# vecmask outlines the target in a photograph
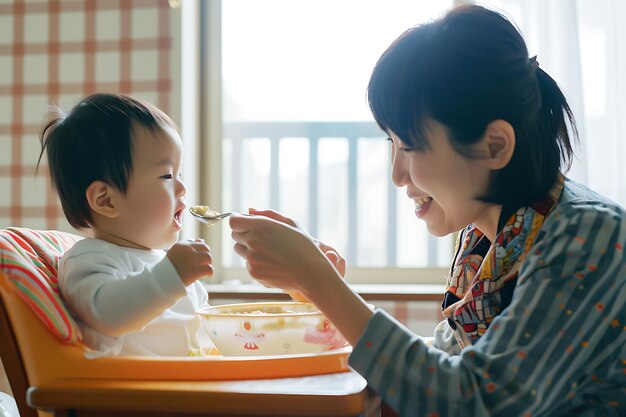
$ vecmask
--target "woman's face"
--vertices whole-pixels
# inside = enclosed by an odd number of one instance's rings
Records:
[[[484,232],[489,229],[496,227],[500,210],[499,207],[479,201],[477,197],[485,194],[489,185],[491,170],[483,165],[480,158],[470,159],[456,151],[451,145],[447,130],[444,125],[431,119],[426,124],[426,134],[430,149],[414,150],[393,132],[389,132],[392,145],[392,180],[399,187],[406,186],[407,196],[415,202],[415,215],[425,222],[430,233],[436,236],[444,236],[462,229],[472,223]]]

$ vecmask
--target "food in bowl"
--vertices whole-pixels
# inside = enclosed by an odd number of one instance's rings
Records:
[[[273,302],[271,303],[250,303],[230,304],[210,307],[198,311],[204,328],[220,353],[225,356],[244,356],[318,353],[344,346],[347,342],[341,334],[313,304],[297,302]]]
[[[295,301],[300,302],[309,303],[311,302],[304,294],[297,290],[287,290],[286,293]]]

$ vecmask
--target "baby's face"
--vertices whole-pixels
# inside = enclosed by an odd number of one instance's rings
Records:
[[[141,247],[156,249],[167,249],[177,241],[179,232],[182,227],[182,214],[186,206],[184,199],[186,189],[181,179],[182,161],[182,142],[178,134],[172,129],[151,131],[138,127],[133,130],[133,170],[129,180],[127,191],[118,206],[118,232],[122,238]]]

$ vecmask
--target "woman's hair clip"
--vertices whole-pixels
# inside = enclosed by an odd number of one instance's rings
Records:
[[[537,60],[537,55],[534,56],[530,58],[529,59],[530,64],[532,65],[534,69],[537,69],[539,66],[539,62]]]

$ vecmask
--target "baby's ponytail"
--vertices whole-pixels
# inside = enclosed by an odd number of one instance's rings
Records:
[[[42,158],[47,149],[49,149],[49,141],[54,136],[54,132],[65,119],[67,115],[57,106],[51,104],[48,109],[48,122],[43,127],[39,137],[41,145],[41,149],[39,157],[36,164],[35,175],[37,174]],[[54,176],[52,175],[52,180],[54,186]]]

